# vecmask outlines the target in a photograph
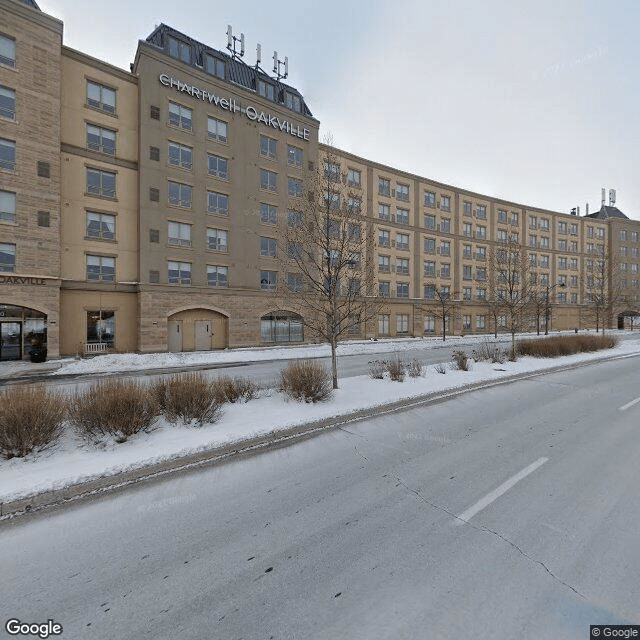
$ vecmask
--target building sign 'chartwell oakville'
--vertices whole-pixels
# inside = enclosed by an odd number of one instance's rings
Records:
[[[45,285],[46,283],[45,279],[41,278],[26,277],[14,276],[0,276],[0,284],[31,285]]]
[[[182,82],[162,72],[159,76],[159,82],[165,86],[175,88],[177,92],[189,94],[193,99],[198,99],[233,113],[243,113],[249,120],[261,122],[265,125],[304,140],[309,140],[310,130],[285,120],[280,120],[279,117],[259,110],[252,106],[242,106],[233,98],[222,98],[211,92]]]

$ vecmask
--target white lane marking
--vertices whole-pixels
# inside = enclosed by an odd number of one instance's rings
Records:
[[[619,406],[619,411],[624,411],[638,403],[640,403],[640,397],[639,397],[620,407]]]
[[[549,458],[542,457],[537,460],[513,476],[462,513],[457,516],[456,524],[459,525],[466,522],[479,512],[485,508],[493,502],[520,481],[544,464]]]

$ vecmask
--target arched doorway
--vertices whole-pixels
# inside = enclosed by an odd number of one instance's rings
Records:
[[[295,313],[284,311],[277,311],[262,316],[260,320],[261,338],[262,342],[280,343],[303,342],[303,321],[302,317]]]
[[[47,343],[47,318],[46,314],[31,308],[12,305],[0,304],[0,360],[19,360],[28,355],[32,348],[46,349]]]
[[[203,351],[226,348],[228,344],[228,318],[222,314],[212,310],[198,308],[181,311],[168,317],[168,352]]]

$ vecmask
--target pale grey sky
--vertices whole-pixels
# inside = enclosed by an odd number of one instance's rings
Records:
[[[393,0],[325,0],[319,3],[306,0],[212,2],[203,0],[112,0],[106,5],[74,0],[37,0],[42,10],[65,21],[64,44],[126,69],[133,60],[138,40],[146,38],[161,21],[215,48],[225,49],[227,23],[246,35],[246,63],[255,63],[255,44],[260,41],[265,62],[276,48],[280,57],[289,57],[289,83],[299,88],[321,126],[321,136],[331,132],[337,147],[379,162],[460,187],[525,204],[566,212],[579,205],[582,216],[589,201],[590,213],[600,208],[600,187],[617,189],[617,206],[631,218],[640,219],[640,39],[636,33],[640,18],[640,3],[635,0],[484,0]]]

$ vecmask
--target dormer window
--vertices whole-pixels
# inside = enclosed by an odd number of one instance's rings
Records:
[[[259,95],[273,101],[275,93],[274,90],[274,86],[271,84],[262,80],[258,80],[257,85],[257,91]]]
[[[301,102],[300,97],[296,95],[289,92],[285,92],[285,103],[287,107],[299,113],[301,112]]]
[[[189,45],[172,37],[168,37],[169,47],[169,55],[172,57],[182,61],[189,64],[191,62],[190,47]]]
[[[217,57],[207,53],[206,58],[206,71],[210,74],[222,79],[226,78],[225,77],[225,62],[221,59]]]

